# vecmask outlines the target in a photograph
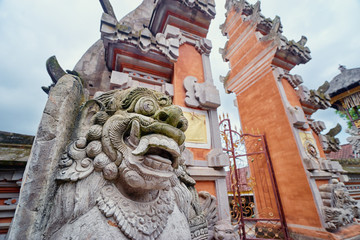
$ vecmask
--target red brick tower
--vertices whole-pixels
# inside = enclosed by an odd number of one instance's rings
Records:
[[[221,27],[223,34],[229,38],[222,52],[224,61],[228,61],[231,69],[224,79],[224,86],[226,91],[235,93],[241,122],[243,129],[257,129],[266,135],[270,156],[272,161],[285,216],[292,237],[301,236],[306,236],[310,239],[329,239],[331,234],[327,231],[329,222],[324,212],[325,202],[319,186],[330,183],[335,179],[341,179],[342,168],[337,164],[326,159],[324,150],[329,151],[336,146],[335,139],[319,134],[325,127],[323,122],[315,122],[310,116],[319,109],[325,109],[330,106],[329,97],[326,93],[327,85],[322,86],[317,90],[310,90],[305,87],[300,76],[289,74],[290,70],[299,64],[306,64],[311,58],[309,48],[305,46],[307,38],[303,37],[297,42],[288,40],[282,34],[282,27],[279,16],[272,20],[264,17],[260,12],[260,1],[253,5],[249,4],[245,1],[227,0],[225,6],[227,10],[226,21]],[[262,193],[255,193],[255,198],[260,198]]]

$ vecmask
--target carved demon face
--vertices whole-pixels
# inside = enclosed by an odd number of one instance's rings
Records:
[[[141,190],[162,189],[169,185],[169,179],[173,174],[173,168],[177,167],[182,150],[185,137],[184,132],[187,127],[187,121],[183,115],[181,110],[178,106],[173,106],[167,96],[147,90],[141,91],[135,89],[128,96],[130,99],[123,100],[122,108],[116,111],[105,123],[103,129],[103,138],[109,139],[108,143],[103,142],[104,150],[109,152],[109,155],[114,155],[113,151],[117,151],[117,158],[122,155],[122,161],[119,167],[119,175],[121,180],[121,184],[126,184],[129,189],[136,190]]]
[[[169,184],[169,179],[174,173],[173,169],[177,167],[182,152],[184,148],[183,144],[185,139],[184,133],[188,124],[179,107],[172,105],[169,97],[161,93],[143,88],[112,91],[104,94],[92,101],[100,110],[94,111],[89,126],[86,131],[86,139],[81,138],[72,145],[68,151],[72,163],[77,163],[76,169],[82,168],[89,170],[81,173],[90,172],[91,168],[103,172],[104,177],[125,190],[134,192],[144,190],[165,189]],[[64,163],[68,160],[63,158]]]

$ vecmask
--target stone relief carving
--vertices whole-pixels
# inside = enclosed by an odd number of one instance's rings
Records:
[[[200,107],[204,109],[215,109],[220,106],[220,97],[219,92],[213,84],[211,83],[206,82],[202,83],[197,83],[197,78],[192,76],[187,76],[184,80],[184,87],[186,91],[186,93],[185,104],[190,107],[196,107],[194,108]]]
[[[228,14],[233,10],[242,17],[243,21],[248,21],[257,28],[255,30],[258,38],[262,41],[268,41],[270,40],[275,41],[278,46],[276,53],[276,64],[283,65],[281,59],[289,59],[290,55],[294,64],[306,63],[311,59],[310,50],[306,45],[307,39],[304,35],[299,41],[289,40],[282,34],[282,25],[279,17],[277,16],[273,19],[266,18],[265,16],[261,14],[260,6],[260,2],[256,2],[255,4],[251,4],[244,0],[227,0],[225,4],[226,9]],[[223,35],[227,35],[228,25],[224,23],[220,27]],[[222,57],[226,59],[226,54]],[[224,52],[227,52],[226,48]]]
[[[151,50],[155,50],[160,51],[165,55],[172,61],[176,61],[179,55],[179,38],[166,38],[164,34],[158,33],[154,37],[149,29],[145,27],[136,31],[130,27],[130,26],[123,22],[119,23],[114,17],[106,13],[103,13],[101,21],[101,33],[103,34],[104,46],[110,42],[120,41],[133,44],[139,46],[142,52],[147,52]]]
[[[205,215],[207,219],[208,227],[208,240],[240,240],[240,237],[238,233],[238,225],[232,225],[229,221],[223,220],[218,221],[216,201],[215,197],[204,191],[200,191],[199,194],[199,198],[201,206],[201,209]]]
[[[307,129],[309,126],[306,119],[304,112],[302,108],[297,106],[292,107],[294,106],[289,105],[287,108],[288,108],[290,114],[291,122],[292,122],[294,127],[300,129]]]
[[[355,127],[350,128],[352,129],[347,129],[346,132],[351,135],[351,136],[346,139],[352,146],[352,150],[353,150],[355,156],[359,156],[360,154],[360,137],[359,130]]]
[[[325,129],[326,129],[325,123],[322,121],[310,121],[310,126],[313,131],[318,135]]]
[[[296,74],[294,75],[292,75],[288,73],[283,76],[288,80],[288,81],[290,85],[294,88],[295,88],[302,84],[303,82],[303,80],[301,76]]]
[[[319,187],[320,192],[323,202],[324,207],[323,208],[326,226],[326,229],[330,231],[334,231],[343,226],[350,224],[354,222],[354,218],[360,218],[359,206],[356,201],[350,195],[344,184],[333,178],[332,183],[323,185]]]
[[[216,218],[216,200],[203,193],[205,199],[210,199],[211,205],[205,204],[206,208],[201,206],[195,187],[195,182],[186,171],[184,155],[184,132],[187,128],[187,121],[179,107],[171,105],[171,99],[162,93],[143,88],[132,88],[125,90],[116,90],[105,93],[83,105],[74,135],[74,140],[68,147],[59,162],[59,169],[57,177],[58,187],[46,232],[45,239],[86,239],[90,236],[95,239],[172,239],[208,239],[208,228],[212,229]]]
[[[329,84],[330,83],[326,82],[316,90],[309,90],[306,86],[302,85],[298,87],[297,93],[300,98],[301,103],[314,107],[316,110],[319,109],[326,109],[330,107],[331,106],[330,101],[330,96],[325,92],[329,89]]]
[[[215,0],[201,1],[203,0],[179,0],[177,1],[181,2],[186,5],[191,7],[195,7],[199,9],[204,13],[208,15],[209,17],[214,18],[216,14],[215,7]]]
[[[323,148],[326,153],[339,151],[341,148],[339,139],[335,137],[337,134],[341,132],[342,128],[340,124],[337,124],[334,128],[330,129],[328,133],[324,135],[319,134],[319,137],[322,144]]]
[[[224,221],[218,221],[216,225],[214,227],[214,240],[240,240],[240,237],[238,233],[238,225],[234,226],[229,223],[230,222]]]
[[[200,103],[198,101],[195,96],[195,83],[197,82],[197,78],[192,76],[189,76],[185,78],[183,84],[186,91],[186,93],[185,104],[190,107],[199,107]]]

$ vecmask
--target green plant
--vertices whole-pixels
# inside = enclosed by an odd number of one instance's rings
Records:
[[[342,111],[336,110],[335,113],[341,117],[343,119],[347,121],[347,125],[348,129],[351,129],[352,125],[353,126],[352,122],[351,122],[349,117],[346,113]],[[359,119],[359,116],[357,112],[358,110],[356,106],[356,109],[354,108],[349,109],[348,112],[351,116],[353,120],[355,120]]]

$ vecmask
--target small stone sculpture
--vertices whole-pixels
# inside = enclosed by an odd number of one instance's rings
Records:
[[[214,240],[240,240],[240,237],[238,233],[238,225],[234,226],[229,223],[231,222],[220,220],[222,221],[218,221],[214,227]]]
[[[327,153],[332,152],[336,152],[340,150],[341,149],[340,145],[340,141],[338,138],[334,137],[341,132],[342,128],[340,124],[337,124],[334,128],[330,129],[328,133],[324,135],[320,135],[320,137],[324,151]]]
[[[323,209],[325,218],[326,228],[329,231],[334,231],[343,226],[350,224],[354,222],[354,218],[359,218],[360,216],[359,207],[358,209],[357,201],[352,198],[349,193],[344,184],[335,179],[333,179],[331,184],[326,184],[319,187],[320,192],[324,205]]]
[[[352,149],[354,153],[355,157],[360,156],[360,138],[359,129],[353,126],[351,129],[347,129],[346,132],[351,135],[351,136],[346,139],[352,146]]]
[[[173,239],[208,239],[208,228],[207,216],[200,205],[198,195],[194,187],[195,181],[187,174],[182,155],[185,137],[184,132],[187,128],[187,121],[179,107],[172,105],[169,97],[161,93],[143,88],[116,90],[105,93],[97,98],[89,101],[83,105],[74,134],[74,141],[68,147],[59,164],[58,187],[44,239]],[[212,205],[216,215],[216,205]]]

